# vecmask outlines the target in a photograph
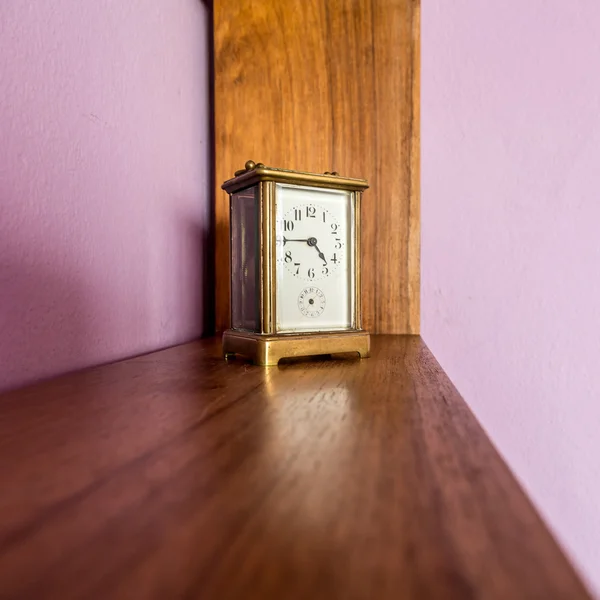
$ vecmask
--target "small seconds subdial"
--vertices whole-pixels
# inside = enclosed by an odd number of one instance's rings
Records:
[[[302,290],[298,298],[298,306],[302,314],[307,317],[315,318],[320,316],[325,309],[326,303],[325,295],[320,289],[313,286],[311,286]]]
[[[327,209],[315,204],[304,204],[293,207],[284,214],[282,220],[278,224],[277,231],[278,260],[284,263],[287,270],[296,277],[311,282],[328,277],[335,272],[342,259],[344,246],[345,233],[340,224]]]

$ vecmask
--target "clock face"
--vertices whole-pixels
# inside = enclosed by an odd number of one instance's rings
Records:
[[[277,328],[279,332],[324,331],[348,329],[352,327],[354,280],[353,206],[351,193],[342,191],[281,184],[277,184],[276,204],[277,310]]]

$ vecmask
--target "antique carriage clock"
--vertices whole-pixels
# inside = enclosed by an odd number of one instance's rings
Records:
[[[324,354],[356,352],[362,357],[368,357],[370,345],[369,334],[361,328],[360,276],[360,202],[362,193],[368,186],[366,180],[341,177],[336,173],[314,174],[267,167],[249,160],[243,169],[221,187],[230,194],[231,296],[231,328],[223,333],[223,351],[226,359],[238,354],[251,358],[258,365],[276,365],[280,358]]]

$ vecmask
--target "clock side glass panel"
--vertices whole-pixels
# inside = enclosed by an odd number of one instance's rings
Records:
[[[259,300],[259,231],[258,186],[253,187],[231,194],[231,312],[232,328],[250,331],[258,331],[260,327]]]
[[[276,332],[285,333],[348,330],[353,328],[354,301],[354,229],[353,196],[351,192],[321,188],[276,184]]]

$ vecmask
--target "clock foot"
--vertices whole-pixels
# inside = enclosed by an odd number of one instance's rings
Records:
[[[320,355],[339,354],[355,352],[362,358],[369,357],[370,343],[369,334],[362,330],[358,330],[342,332],[295,334],[261,334],[229,330],[223,333],[223,354],[227,360],[238,354],[250,359],[257,366],[276,366],[282,358],[306,357]]]
[[[279,362],[279,358],[274,359],[259,357],[252,360],[253,364],[259,366],[277,366]]]

